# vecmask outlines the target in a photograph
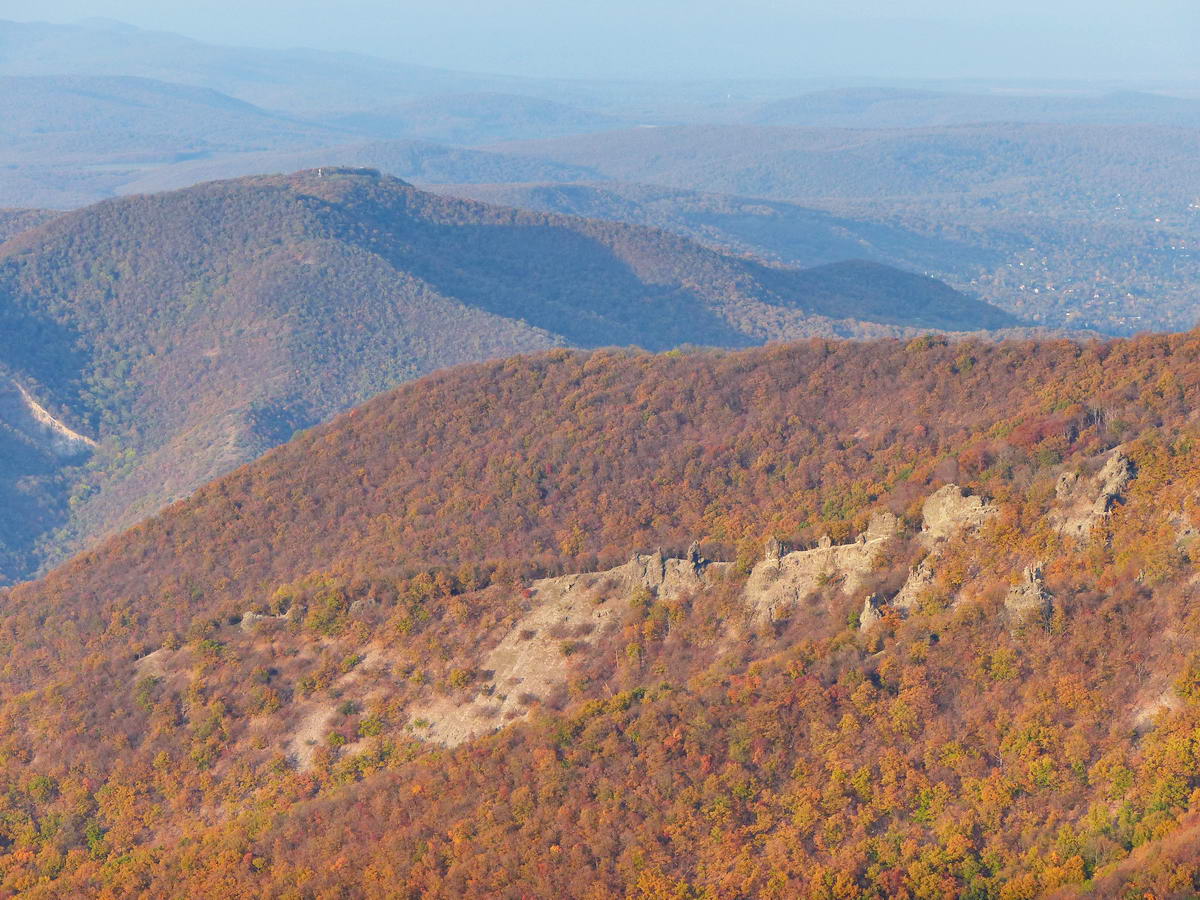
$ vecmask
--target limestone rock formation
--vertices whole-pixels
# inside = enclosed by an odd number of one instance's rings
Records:
[[[1098,522],[1105,518],[1119,501],[1136,474],[1132,461],[1118,448],[1113,450],[1103,466],[1093,477],[1085,478],[1074,472],[1063,472],[1056,484],[1056,509],[1051,513],[1060,534],[1077,540],[1086,538]]]
[[[257,623],[283,619],[288,617],[285,615],[275,615],[261,614],[247,609],[241,616],[239,624],[240,629],[244,632],[251,632],[256,631]]]
[[[931,588],[936,576],[929,555],[918,563],[911,571],[904,585],[891,601],[892,606],[907,611],[914,607],[925,593]]]
[[[879,610],[879,598],[872,594],[864,600],[863,608],[859,616],[859,630],[862,632],[868,631],[882,620],[882,615]]]
[[[269,617],[247,610],[242,615],[240,622],[240,626],[243,631],[252,631],[258,622],[266,619]]]
[[[940,547],[948,539],[962,532],[976,530],[984,525],[998,510],[994,505],[986,502],[979,496],[967,494],[959,485],[947,484],[932,494],[925,502],[922,509],[923,525],[918,539],[930,552],[911,572],[905,583],[891,602],[892,606],[904,610],[912,609],[932,585],[936,575],[934,564],[940,554]]]
[[[968,495],[959,485],[947,484],[930,496],[923,505],[923,528],[919,538],[927,547],[931,547],[963,530],[980,528],[998,509],[977,495]]]
[[[671,600],[707,586],[713,576],[728,569],[731,564],[706,560],[701,556],[698,543],[693,543],[688,550],[686,558],[664,558],[661,551],[650,554],[635,554],[625,565],[606,572],[564,576],[558,579],[545,579],[534,583],[535,590],[549,593],[559,589],[574,590],[579,584],[595,585],[596,580],[615,579],[626,592],[644,586],[662,600]]]
[[[1169,516],[1169,520],[1175,530],[1177,547],[1186,552],[1189,557],[1193,555],[1197,542],[1200,537],[1200,529],[1193,524],[1191,518],[1185,513],[1177,513]]]
[[[829,581],[840,581],[841,590],[851,596],[863,590],[866,577],[875,567],[879,551],[895,535],[898,524],[896,517],[889,512],[881,512],[872,517],[867,529],[850,544],[836,545],[826,536],[812,549],[782,554],[778,542],[773,539],[768,542],[764,558],[751,570],[743,596],[755,622],[769,622],[785,617],[786,612]]]
[[[1025,567],[1020,581],[1010,589],[1005,599],[1005,607],[1009,614],[1019,620],[1028,620],[1036,617],[1047,618],[1052,610],[1052,597],[1044,585],[1042,568],[1038,563]]]
[[[769,562],[778,562],[781,558],[783,554],[783,544],[776,538],[772,537],[766,543],[764,550],[764,561]]]

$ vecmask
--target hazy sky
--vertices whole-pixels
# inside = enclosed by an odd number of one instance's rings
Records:
[[[851,0],[839,3],[786,0],[471,0],[189,0],[0,0],[0,18],[69,22],[91,17],[106,17],[222,43],[351,50],[441,67],[533,75],[649,77],[867,75],[910,77],[1071,77],[1128,79],[1200,78],[1200,0]]]

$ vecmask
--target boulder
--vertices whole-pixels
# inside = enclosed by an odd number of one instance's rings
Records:
[[[859,628],[860,632],[864,632],[872,628],[882,620],[882,615],[879,610],[879,600],[874,594],[864,600],[864,605],[859,617]]]

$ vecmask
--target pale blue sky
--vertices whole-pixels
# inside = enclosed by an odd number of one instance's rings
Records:
[[[215,42],[274,47],[297,46],[350,50],[446,68],[545,76],[716,77],[796,77],[834,75],[917,77],[1066,77],[1126,79],[1200,79],[1200,0],[854,0],[838,3],[803,0],[453,0],[337,0],[36,0],[0,0],[0,18],[70,22],[89,17],[109,17],[149,28],[175,31]]]

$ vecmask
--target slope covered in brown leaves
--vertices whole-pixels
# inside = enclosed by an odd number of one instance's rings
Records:
[[[1190,334],[1093,345],[819,341],[728,353],[555,352],[442,372],[383,396],[299,438],[37,582],[4,592],[2,889],[44,896],[269,896],[1024,897],[1098,889],[1189,897],[1200,884],[1200,868],[1184,837],[1197,804],[1200,632],[1194,605],[1200,339]],[[763,541],[777,536],[787,551],[853,542],[869,521],[880,550],[852,581],[833,569],[761,617],[746,591],[764,580]],[[629,573],[650,573],[656,547],[677,558],[694,538],[701,543],[680,565],[731,562],[689,582],[610,576],[539,583],[562,572],[599,572],[643,553]],[[496,706],[495,732],[444,748],[437,717]],[[511,648],[538,641],[536,694],[498,680],[522,675]],[[1059,526],[1089,490],[1104,498],[1085,534]],[[1046,604],[1029,607],[1019,589],[1032,578]],[[880,614],[868,628],[860,616],[868,596]]]

